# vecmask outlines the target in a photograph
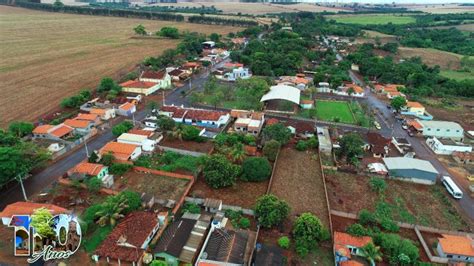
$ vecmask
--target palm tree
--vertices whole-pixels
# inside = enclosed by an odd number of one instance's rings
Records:
[[[382,253],[379,246],[375,246],[372,242],[370,242],[361,249],[361,254],[369,261],[371,265],[375,265],[375,261],[382,261]]]
[[[178,139],[181,141],[182,141],[183,131],[183,127],[180,125],[176,127],[172,133],[171,133],[173,138]]]
[[[316,88],[312,86],[308,88],[307,91],[310,95],[310,99],[313,100],[313,94],[316,93]]]
[[[245,151],[243,147],[243,144],[239,143],[235,145],[234,146],[232,150],[230,155],[233,161],[236,162],[242,162],[245,157]]]
[[[126,203],[126,199],[122,197],[121,197],[116,200],[107,200],[104,204],[102,209],[98,211],[95,215],[99,218],[97,222],[100,226],[104,226],[108,224],[112,225],[110,226],[115,226],[117,220],[124,217],[123,212],[129,207]]]

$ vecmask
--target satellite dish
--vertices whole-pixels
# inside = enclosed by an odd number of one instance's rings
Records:
[[[152,254],[148,253],[145,253],[143,258],[143,262],[147,264],[151,263],[153,259],[153,258]]]

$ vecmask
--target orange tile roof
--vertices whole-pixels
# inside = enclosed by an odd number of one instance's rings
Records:
[[[365,90],[361,87],[357,85],[353,84],[348,87],[351,88],[355,91],[353,92],[359,93],[363,93],[364,91]]]
[[[41,125],[37,127],[33,130],[34,135],[35,134],[47,134],[49,130],[53,128],[55,126],[51,125]]]
[[[97,120],[98,116],[97,114],[85,114],[81,113],[74,119],[79,120],[93,121]]]
[[[362,247],[366,245],[371,242],[372,242],[372,238],[367,236],[362,237],[358,237],[352,236],[346,233],[340,232],[334,232],[334,244],[337,245],[342,245],[346,246],[348,245],[356,247]]]
[[[100,164],[91,163],[85,162],[81,163],[80,163],[73,168],[72,172],[77,173],[84,174],[92,176],[95,176],[99,174],[104,167],[104,165]]]
[[[128,131],[128,133],[138,135],[146,136],[148,137],[152,135],[153,133],[153,131],[144,130],[136,129],[132,129]]]
[[[89,111],[91,115],[92,114],[103,115],[106,113],[106,110],[104,109],[97,108],[93,108]]]
[[[392,92],[389,92],[390,95],[395,97],[396,96],[402,96],[402,94],[400,92],[396,91]]]
[[[340,266],[362,266],[365,265],[357,261],[351,260],[347,261],[340,262]]]
[[[235,63],[227,62],[229,63],[225,63],[224,66],[226,68],[235,68],[242,67],[245,65],[241,63]]]
[[[307,79],[299,77],[296,77],[295,80],[295,84],[305,84],[305,85],[309,83],[309,81]]]
[[[0,217],[10,217],[13,215],[31,215],[35,210],[43,207],[47,209],[53,213],[54,214],[69,213],[69,211],[68,210],[58,206],[57,205],[42,203],[26,202],[20,201],[12,204],[7,205],[0,214]]]
[[[68,134],[73,131],[73,128],[69,126],[62,124],[61,126],[51,132],[50,134],[56,137],[60,138]]]
[[[90,122],[91,121],[84,120],[68,119],[64,121],[64,124],[71,127],[76,128],[87,128],[89,126]]]
[[[110,152],[113,154],[116,159],[125,161],[128,160],[137,147],[139,147],[140,146],[130,144],[114,142],[109,142],[102,148],[100,152],[102,155]]]
[[[422,108],[424,108],[424,106],[418,102],[408,101],[407,102],[407,107]]]
[[[417,120],[407,120],[407,124],[410,126],[414,127],[416,130],[420,131],[424,128],[423,127]]]
[[[267,126],[279,123],[279,120],[275,118],[271,118],[267,120]]]
[[[313,104],[314,102],[314,100],[309,100],[303,99],[302,101],[301,99],[301,104]]]
[[[124,87],[125,88],[143,88],[147,89],[157,85],[157,83],[151,82],[147,82],[135,80],[130,80],[120,84],[120,86]]]
[[[473,239],[467,236],[461,236],[442,234],[442,238],[438,238],[439,242],[440,245],[445,254],[454,254],[468,256],[474,256],[474,244]]]
[[[133,108],[134,106],[135,105],[129,102],[128,102],[126,103],[125,103],[119,106],[120,109],[127,111]]]

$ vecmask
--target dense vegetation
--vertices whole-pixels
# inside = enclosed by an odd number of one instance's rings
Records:
[[[206,16],[200,15],[202,16],[190,16],[187,20],[191,23],[209,24],[220,25],[227,25],[244,27],[257,26],[258,24],[259,23],[253,20],[233,19],[229,19],[213,16]]]
[[[348,58],[353,63],[359,64],[360,72],[364,75],[379,82],[388,83],[404,84],[408,87],[405,92],[414,96],[445,96],[447,95],[469,97],[474,97],[474,80],[464,80],[458,81],[446,78],[440,75],[440,71],[438,66],[434,67],[430,67],[422,63],[421,58],[412,58],[401,63],[396,63],[391,56],[381,58],[373,54],[373,45],[369,44],[365,44],[360,47],[358,51],[349,55]]]

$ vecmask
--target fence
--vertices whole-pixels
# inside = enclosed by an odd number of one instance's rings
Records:
[[[320,153],[318,148],[318,158],[320,166],[321,176],[325,193],[326,204],[328,213],[329,224],[330,228],[331,236],[333,235],[333,226],[332,224],[331,211],[328,196],[327,188],[325,178],[324,170],[322,166],[322,162]]]
[[[178,153],[184,155],[188,155],[196,157],[200,157],[201,156],[206,155],[206,153],[197,152],[186,150],[175,148],[168,147],[159,145],[157,145],[157,148],[162,150],[167,151]]]
[[[254,211],[250,209],[246,209],[239,206],[229,205],[227,205],[223,204],[222,207],[223,210],[227,210],[240,211],[245,215],[255,216],[255,212]],[[185,197],[185,201],[194,203],[198,205],[203,205],[205,200],[201,198]]]

